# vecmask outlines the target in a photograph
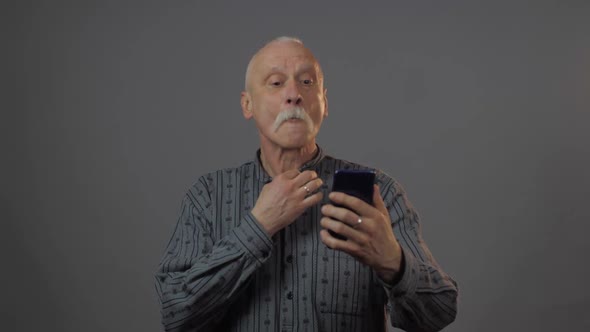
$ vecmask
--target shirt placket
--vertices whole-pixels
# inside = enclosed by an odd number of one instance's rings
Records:
[[[296,319],[296,310],[295,306],[297,294],[294,288],[295,284],[294,275],[295,258],[296,259],[292,244],[291,238],[293,234],[291,227],[286,227],[283,232],[284,235],[281,239],[283,248],[281,258],[282,258],[283,272],[281,286],[281,317],[280,321],[281,327],[281,331],[286,332],[294,331],[293,330]]]

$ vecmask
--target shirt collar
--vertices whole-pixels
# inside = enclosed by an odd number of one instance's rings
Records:
[[[272,178],[266,171],[263,167],[261,162],[260,157],[261,150],[259,148],[256,153],[254,164],[255,166],[254,173],[258,180],[266,184],[272,181]],[[317,150],[315,156],[311,159],[302,165],[299,169],[300,173],[306,170],[311,170],[316,168],[323,159],[325,155],[323,150],[320,146],[316,144]]]

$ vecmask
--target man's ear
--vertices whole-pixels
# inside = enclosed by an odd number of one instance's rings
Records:
[[[241,94],[241,99],[240,101],[243,114],[244,118],[248,120],[253,117],[251,99],[249,93],[245,91],[244,90]]]
[[[324,106],[325,104],[324,111],[324,117],[325,119],[328,115],[328,105],[327,92],[327,88],[325,88],[324,91],[324,97],[323,95],[324,101]]]

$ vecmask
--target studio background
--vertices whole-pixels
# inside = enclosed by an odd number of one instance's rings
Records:
[[[590,329],[590,294],[588,283],[590,168],[590,1],[386,1],[380,2],[326,1],[255,2],[239,1],[30,1],[4,3],[2,27],[7,34],[1,55],[5,68],[2,114],[1,280],[3,297],[0,310],[2,331],[161,331],[153,274],[176,222],[183,194],[201,174],[223,167],[237,166],[254,155],[258,142],[255,126],[242,118],[239,102],[246,66],[252,54],[267,41],[279,35],[299,36],[319,59],[325,72],[330,112],[317,141],[331,155],[380,168],[402,183],[421,216],[424,236],[437,261],[459,282],[460,294],[458,319],[444,331],[581,331]]]

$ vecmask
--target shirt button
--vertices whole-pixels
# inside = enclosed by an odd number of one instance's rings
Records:
[[[292,263],[293,259],[293,256],[292,255],[288,255],[286,258],[286,262],[288,263]]]
[[[289,293],[288,291],[287,297],[290,301],[291,300],[293,299],[293,295],[291,291]]]

